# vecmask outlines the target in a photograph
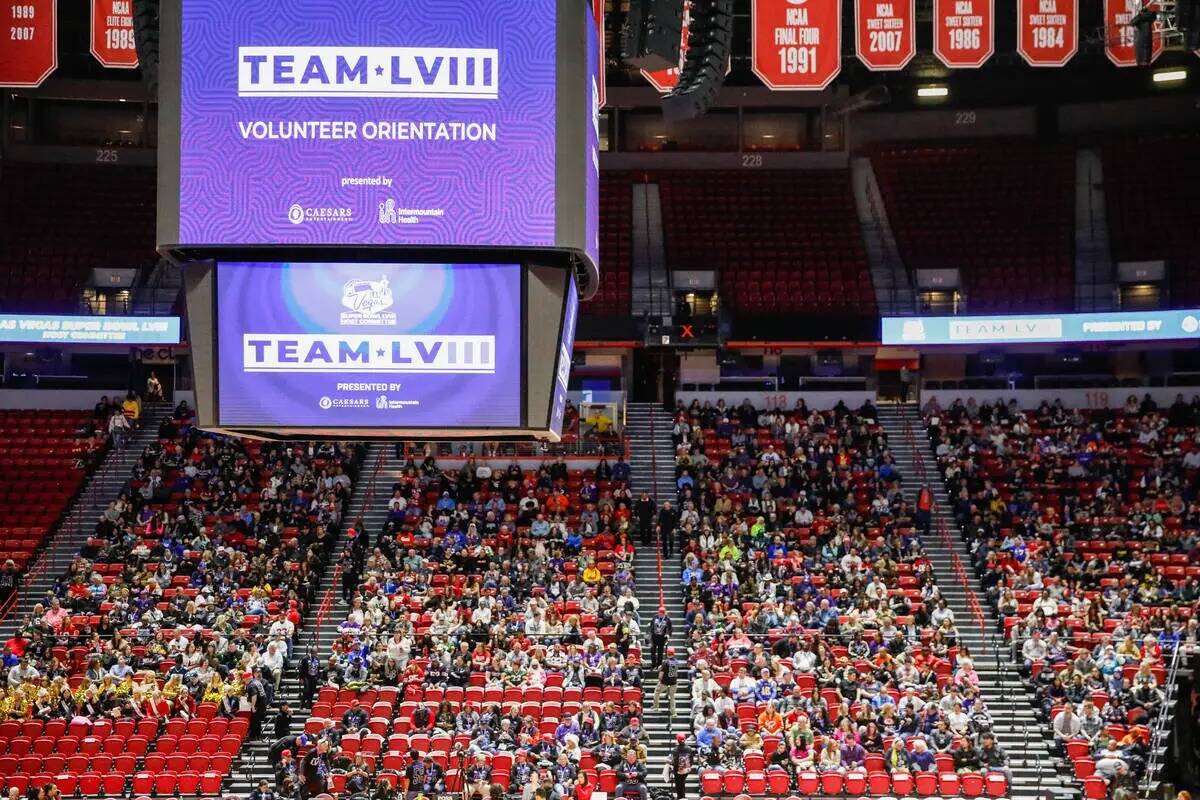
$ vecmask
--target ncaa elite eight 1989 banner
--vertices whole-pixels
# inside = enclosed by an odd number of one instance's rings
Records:
[[[183,0],[180,130],[180,242],[193,245],[294,244],[539,247],[555,244],[555,0],[429,2],[424,0]]]

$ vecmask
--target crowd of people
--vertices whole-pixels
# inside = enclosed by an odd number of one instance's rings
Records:
[[[535,469],[473,456],[444,469],[429,452],[422,460],[408,459],[387,498],[388,520],[380,531],[350,530],[341,557],[343,598],[347,609],[328,657],[310,653],[301,663],[305,699],[319,697],[313,713],[323,721],[314,743],[328,742],[330,765],[325,783],[309,783],[313,790],[337,784],[358,791],[436,791],[465,788],[488,798],[494,786],[530,800],[590,796],[599,773],[611,768],[622,791],[645,793],[647,729],[641,725],[643,612],[635,592],[628,463],[601,459],[584,472],[547,458]],[[322,690],[352,694],[353,700],[330,706],[319,701]],[[377,739],[374,754],[352,753],[361,736]],[[379,718],[364,702],[390,689]],[[286,739],[279,743],[279,756],[294,749]],[[422,736],[432,737],[429,748],[413,746]],[[279,780],[276,790],[287,792],[287,780]]]
[[[684,727],[695,750],[694,768],[701,772],[763,768],[788,772],[794,791],[801,773],[921,772],[939,770],[939,757],[954,770],[1008,774],[1007,758],[991,733],[991,717],[980,693],[971,655],[958,641],[955,616],[939,592],[920,540],[928,506],[905,499],[902,476],[872,406],[813,411],[800,402],[793,409],[759,410],[748,404],[694,403],[677,409],[675,427],[678,518],[666,533],[674,537],[681,553],[689,652],[683,665],[691,681],[691,704]]]
[[[1177,649],[1183,657],[1199,652],[1200,634],[1200,499],[1195,492],[1200,459],[1200,398],[1187,403],[1181,394],[1164,410],[1148,394],[1140,400],[1132,395],[1120,409],[1070,410],[1059,401],[1024,410],[1015,402],[956,401],[944,407],[933,397],[924,406],[932,446],[978,576],[1012,639],[1015,657],[1062,752],[1074,761],[1079,777],[1100,776],[1114,789],[1133,786],[1144,772],[1150,729],[1163,709],[1165,664]]]
[[[248,737],[261,738],[296,639],[297,626],[312,604],[324,565],[336,554],[333,546],[362,452],[356,445],[260,443],[203,434],[192,425],[192,411],[183,403],[162,420],[143,420],[136,396],[129,395],[118,413],[107,399],[96,406],[96,415],[123,416],[129,426],[157,424],[159,437],[142,451],[122,492],[107,505],[85,545],[4,645],[5,682],[0,691],[0,719],[64,721],[74,734],[119,730],[127,722],[152,721],[160,733],[175,721],[249,719]]]

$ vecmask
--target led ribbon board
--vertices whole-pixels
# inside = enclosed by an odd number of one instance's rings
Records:
[[[1200,309],[1143,312],[1086,313],[1053,315],[943,316],[935,317],[895,317],[882,319],[882,344],[887,345],[932,345],[1025,344],[1152,341],[1196,339],[1200,331]]]

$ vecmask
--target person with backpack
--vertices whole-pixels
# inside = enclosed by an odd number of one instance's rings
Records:
[[[676,700],[677,696],[676,687],[681,666],[675,658],[675,647],[668,647],[666,651],[666,658],[658,665],[658,680],[654,693],[654,707],[656,711],[660,709],[660,695],[666,691],[669,715],[668,720],[668,731],[671,728],[676,711]]]

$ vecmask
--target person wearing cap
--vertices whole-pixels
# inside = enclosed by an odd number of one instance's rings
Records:
[[[672,623],[665,606],[659,606],[657,613],[650,621],[651,655],[651,664],[653,668],[658,668],[663,659],[667,642],[672,634]]]
[[[661,695],[665,692],[667,696],[668,714],[668,730],[670,730],[676,713],[677,692],[676,688],[681,667],[675,656],[675,647],[667,647],[666,652],[666,657],[658,666],[658,679],[654,693],[654,709],[659,711]]]
[[[369,720],[369,715],[366,710],[362,708],[360,701],[357,697],[351,700],[350,706],[344,713],[342,719],[342,725],[347,732],[352,733],[365,726]]]
[[[669,757],[668,764],[668,774],[674,785],[677,800],[684,800],[686,793],[686,788],[688,777],[692,771],[695,755],[692,749],[688,744],[686,736],[683,732],[676,734],[676,744]]]
[[[277,790],[281,792],[286,792],[285,786],[295,781],[297,773],[297,766],[296,762],[293,758],[293,751],[290,749],[284,749],[280,754],[280,758],[274,769],[275,783]]]

